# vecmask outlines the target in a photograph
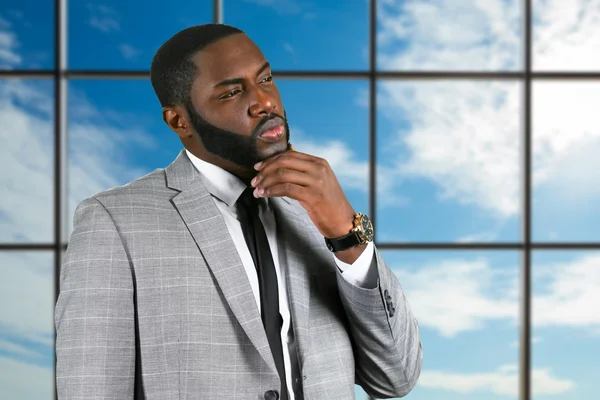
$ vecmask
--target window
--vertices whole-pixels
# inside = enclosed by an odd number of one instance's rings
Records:
[[[592,398],[596,376],[600,320],[592,305],[599,304],[600,188],[595,172],[600,168],[600,115],[596,110],[600,97],[599,2],[569,3],[559,0],[422,1],[412,0],[285,1],[243,0],[186,1],[173,8],[155,2],[77,1],[38,2],[27,0],[0,10],[0,117],[2,124],[0,154],[0,289],[0,386],[8,388],[11,398],[51,399],[53,395],[53,307],[62,255],[70,236],[74,209],[83,198],[170,164],[182,146],[164,124],[147,75],[152,55],[166,38],[187,26],[215,21],[239,26],[257,43],[271,63],[289,117],[292,142],[298,150],[328,158],[354,208],[370,215],[376,229],[375,241],[404,288],[421,327],[425,365],[411,398],[546,400],[556,395],[567,400]],[[367,394],[356,386],[357,399],[367,399]]]

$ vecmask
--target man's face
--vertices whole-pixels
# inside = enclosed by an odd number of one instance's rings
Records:
[[[220,40],[208,46],[197,54],[194,60],[200,71],[191,89],[191,104],[185,104],[191,124],[207,151],[239,166],[252,168],[254,164],[273,155],[287,150],[289,146],[289,129],[279,92],[272,78],[269,65],[258,47],[245,34],[236,34]]]

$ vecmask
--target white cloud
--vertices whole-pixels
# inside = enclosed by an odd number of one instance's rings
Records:
[[[401,133],[401,140],[411,155],[398,161],[397,166],[399,173],[407,178],[425,178],[438,184],[440,200],[452,200],[464,205],[474,205],[492,211],[501,218],[519,213],[520,188],[519,147],[519,85],[515,83],[495,82],[445,82],[391,83],[387,82],[382,85],[388,96],[387,107],[402,110],[410,116],[411,130]],[[498,102],[505,102],[506,106],[498,107]]]
[[[52,186],[53,147],[51,118],[48,114],[48,105],[52,104],[51,97],[29,87],[23,87],[19,81],[7,80],[0,83],[0,126],[12,128],[0,130],[0,140],[3,144],[0,148],[0,164],[3,171],[0,175],[0,187],[4,188],[4,193],[0,198],[0,241],[4,242],[21,241],[48,242],[52,240],[52,221],[53,209]],[[23,106],[18,106],[19,102],[33,108],[36,112],[26,112]],[[46,95],[46,103],[40,100]]]
[[[530,344],[534,344],[539,343],[542,341],[542,338],[538,337],[531,337],[530,342]],[[518,348],[522,345],[521,344],[519,340],[516,340],[511,343],[510,347],[514,348]]]
[[[39,85],[14,79],[0,82],[0,124],[12,128],[0,131],[0,137],[5,145],[0,147],[0,158],[4,173],[0,174],[0,187],[11,188],[0,199],[0,242],[22,241],[45,242],[52,241],[53,221],[53,125],[52,109],[53,98],[49,90],[43,91]],[[77,202],[90,195],[116,185],[126,179],[133,179],[146,171],[130,166],[126,156],[127,148],[133,144],[137,146],[156,146],[156,139],[138,128],[131,128],[120,122],[117,116],[109,111],[100,113],[82,95],[78,95],[76,110],[81,110],[82,116],[70,112],[69,131],[69,210],[73,211]]]
[[[312,21],[317,19],[319,15],[319,4],[315,9],[314,5],[309,2],[301,2],[297,0],[243,0],[244,2],[258,6],[272,8],[278,15],[287,16],[301,14],[302,19]]]
[[[461,237],[456,241],[459,243],[475,243],[488,242],[492,242],[497,239],[497,234],[492,231],[488,232],[481,232],[475,233]]]
[[[400,175],[409,178],[427,179],[437,184],[440,200],[475,206],[500,221],[520,215],[520,147],[521,119],[523,111],[521,85],[512,81],[462,81],[383,82],[379,104],[386,106],[388,116],[400,115],[408,119],[409,128],[398,129],[396,136],[409,155],[396,166]],[[379,35],[382,43],[377,56],[384,69],[446,70],[504,70],[521,68],[521,2],[514,0],[442,0],[427,2],[386,0],[381,3],[379,13],[383,28]],[[600,101],[600,84],[593,82],[537,82],[533,88],[533,168],[534,196],[539,193],[569,208],[571,213],[585,211],[578,205],[600,201],[600,187],[592,172],[600,167],[600,114],[594,110]],[[600,65],[600,35],[596,29],[600,20],[600,0],[580,1],[536,1],[534,59],[542,69],[597,69]]]
[[[123,57],[128,60],[135,60],[141,53],[141,51],[131,45],[127,44],[122,44],[118,47]]]
[[[434,330],[442,336],[450,338],[464,332],[484,329],[489,322],[505,321],[515,326],[519,325],[520,297],[518,282],[520,275],[517,266],[492,265],[486,258],[471,259],[467,258],[457,258],[414,266],[394,265],[394,271],[405,289],[421,325]],[[556,327],[582,328],[595,333],[600,327],[600,315],[593,305],[600,304],[600,255],[586,254],[567,262],[551,264],[535,264],[533,268],[532,323],[535,328]]]
[[[21,57],[17,52],[17,49],[19,44],[16,35],[9,30],[11,25],[10,22],[0,17],[0,69],[12,69],[23,61]]]
[[[244,0],[245,2],[258,5],[258,6],[269,7],[274,8],[278,13],[283,14],[295,14],[299,13],[303,10],[298,3],[294,0]]]
[[[535,276],[532,319],[534,326],[546,327],[551,326],[565,326],[581,328],[587,328],[593,331],[600,328],[600,314],[595,306],[600,304],[600,255],[590,255],[568,263],[556,263],[535,268],[537,273]]]
[[[118,13],[114,10],[109,7],[101,5],[88,4],[88,8],[90,12],[90,17],[88,22],[90,26],[103,32],[108,33],[113,32],[120,31],[120,17]]]
[[[596,71],[600,69],[600,39],[598,28],[600,24],[600,0],[571,0],[567,2],[563,0],[534,0],[533,14],[535,21],[533,28],[534,42],[533,69],[543,71],[551,70],[568,71]]]
[[[600,171],[600,157],[597,156],[600,151],[600,115],[594,105],[600,103],[600,82],[538,82],[533,87],[533,120],[535,125],[534,162],[534,183],[552,190],[553,195],[572,204],[600,198],[600,187],[593,171]]]
[[[335,140],[330,140],[324,143],[319,143],[307,138],[303,131],[297,128],[289,128],[293,133],[293,138],[291,141],[297,150],[323,158],[328,161],[342,186],[346,189],[357,190],[367,194],[369,187],[369,161],[365,161],[359,160],[352,150],[345,143]],[[380,166],[377,172],[377,179],[378,201],[380,204],[401,205],[405,204],[407,200],[403,197],[394,194],[391,189],[395,180],[396,172],[388,167]]]
[[[300,129],[296,128],[290,128],[295,139],[291,140],[296,150],[324,158],[328,161],[338,178],[343,184],[349,188],[360,190],[368,190],[368,172],[369,165],[367,161],[360,161],[355,159],[355,156],[345,143],[331,140],[325,143],[318,143],[307,139]]]
[[[398,1],[389,0],[380,2],[378,10],[378,17],[381,27],[378,33],[378,60],[384,69],[395,69],[430,70],[435,69],[452,70],[475,69],[513,69],[519,66],[520,51],[519,28],[521,24],[521,13],[520,2],[515,0],[442,0],[425,2],[417,0]],[[400,44],[405,45],[401,53],[394,50]]]
[[[432,328],[444,337],[453,337],[462,332],[484,329],[486,323],[495,320],[510,320],[515,321],[518,317],[518,294],[514,285],[515,271],[505,271],[492,268],[486,259],[459,259],[440,261],[430,264],[421,265],[417,268],[407,268],[395,267],[394,271],[405,289],[413,310],[421,326]]]
[[[287,52],[291,54],[294,54],[294,50],[291,44],[287,42],[283,42],[283,49]]]
[[[504,365],[491,372],[475,373],[455,373],[433,370],[423,370],[420,376],[418,386],[422,388],[443,390],[463,394],[482,393],[491,392],[498,395],[505,395],[517,398],[519,394],[519,374],[517,365]],[[553,376],[550,369],[533,369],[531,373],[532,393],[535,396],[564,394],[577,386],[573,380],[557,378]]]

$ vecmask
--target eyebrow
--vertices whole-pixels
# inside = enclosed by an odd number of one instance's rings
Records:
[[[226,86],[243,83],[244,79],[242,78],[233,78],[231,79],[227,79],[220,82],[215,85],[214,88],[223,87],[221,86]],[[270,68],[270,66],[269,62],[265,62],[257,72],[256,74],[257,76],[261,74],[265,69]]]

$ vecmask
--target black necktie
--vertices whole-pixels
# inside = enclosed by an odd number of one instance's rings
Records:
[[[254,188],[249,187],[242,194],[236,203],[238,215],[246,242],[253,259],[257,272],[260,292],[261,308],[261,317],[280,378],[281,384],[280,400],[288,400],[281,337],[282,319],[279,309],[278,282],[274,262],[265,231],[259,216],[258,200],[252,195]]]

